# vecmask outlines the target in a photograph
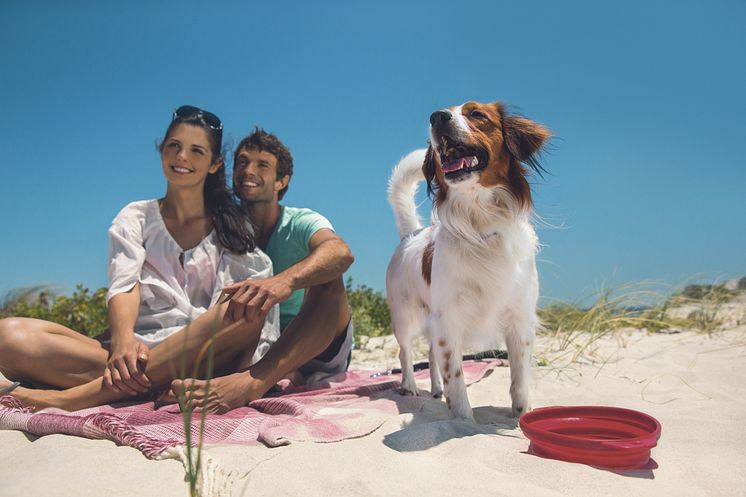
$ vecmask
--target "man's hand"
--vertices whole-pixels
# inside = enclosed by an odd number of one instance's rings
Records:
[[[132,395],[147,392],[151,385],[150,381],[144,373],[150,351],[147,346],[133,338],[122,341],[112,342],[112,347],[104,374],[104,386],[116,392],[124,392]]]
[[[231,297],[224,318],[224,323],[236,322],[242,319],[249,321],[257,319],[264,319],[274,305],[285,301],[291,296],[293,289],[287,279],[282,274],[264,279],[249,279],[224,288],[223,295]]]

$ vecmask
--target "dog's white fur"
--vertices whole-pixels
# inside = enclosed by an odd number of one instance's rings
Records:
[[[403,394],[417,395],[410,348],[413,338],[424,332],[430,344],[431,394],[436,397],[441,396],[445,382],[445,395],[453,417],[473,419],[462,371],[462,353],[465,348],[478,349],[495,346],[504,340],[510,360],[512,413],[515,417],[529,410],[529,387],[534,336],[538,323],[536,312],[538,285],[536,265],[537,237],[530,221],[531,211],[518,205],[514,196],[505,185],[499,184],[488,188],[479,184],[479,172],[469,173],[465,180],[449,183],[444,199],[435,206],[432,226],[423,228],[417,214],[414,199],[418,182],[424,180],[422,168],[426,152],[423,148],[404,157],[394,169],[389,182],[389,200],[394,210],[401,241],[389,264],[386,278],[387,296],[391,309],[393,331],[399,343]],[[430,285],[423,276],[423,252],[432,241],[433,245]],[[464,130],[459,107],[450,109],[460,131]],[[436,144],[436,137],[431,135],[431,143]]]

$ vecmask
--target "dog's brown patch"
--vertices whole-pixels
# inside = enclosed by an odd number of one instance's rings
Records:
[[[441,347],[445,347],[446,345],[446,341],[444,339],[440,339],[438,342],[438,345]]]
[[[434,242],[431,240],[425,248],[423,252],[422,259],[422,275],[428,285],[432,284],[431,283],[432,264],[434,249]]]
[[[456,371],[455,376],[456,378],[461,377],[462,373],[462,369],[460,369]]]
[[[511,192],[519,209],[530,209],[532,204],[530,187],[526,178],[527,166],[540,174],[543,170],[538,160],[538,153],[552,134],[546,127],[520,116],[510,115],[500,102],[489,103],[467,102],[460,107],[461,113],[469,125],[469,136],[463,141],[464,145],[478,147],[487,152],[489,162],[480,175],[479,184],[488,188],[501,185]],[[444,201],[448,186],[441,168],[439,154],[434,151],[432,144],[428,150],[423,168],[428,184],[428,191],[433,194],[436,206]]]

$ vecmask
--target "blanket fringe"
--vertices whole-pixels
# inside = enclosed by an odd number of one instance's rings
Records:
[[[143,454],[150,458],[156,458],[162,452],[180,441],[176,439],[160,439],[147,436],[128,423],[109,413],[100,413],[90,417],[87,424],[89,429],[93,428],[100,432],[100,436],[105,437],[117,443],[132,446],[143,452]]]

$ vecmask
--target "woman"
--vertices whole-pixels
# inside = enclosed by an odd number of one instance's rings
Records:
[[[167,388],[174,375],[174,365],[195,363],[204,344],[215,334],[215,366],[255,363],[278,336],[276,308],[266,316],[259,307],[244,320],[227,325],[223,323],[224,305],[218,303],[223,287],[250,278],[271,276],[271,261],[256,248],[248,220],[233,200],[226,186],[222,154],[222,122],[213,114],[192,106],[183,106],[176,110],[160,147],[162,168],[167,182],[166,196],[159,200],[133,202],[120,211],[109,230],[110,244],[108,308],[109,329],[104,340],[94,340],[58,324],[29,318],[11,318],[0,320],[0,371],[8,378],[66,390],[39,390],[17,387],[15,383],[0,382],[0,393],[11,393],[25,405],[36,409],[51,406],[75,410]]]

